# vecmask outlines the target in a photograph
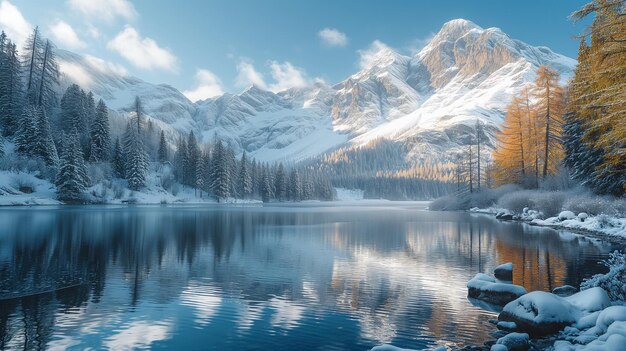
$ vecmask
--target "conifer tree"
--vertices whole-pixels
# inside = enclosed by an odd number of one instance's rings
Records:
[[[4,157],[5,155],[4,139],[0,133],[0,158]]]
[[[128,181],[130,190],[138,190],[145,185],[148,168],[148,159],[144,149],[142,140],[135,125],[134,126],[130,121],[124,134],[124,160],[125,167],[124,169],[125,177]]]
[[[261,187],[261,193],[262,201],[266,203],[270,202],[271,200],[274,196],[272,189],[271,182],[271,176],[269,175],[269,171],[267,167],[263,167],[262,171],[261,180],[262,178]]]
[[[106,105],[103,100],[99,100],[91,127],[91,134],[90,161],[93,162],[102,162],[109,159],[110,147],[109,122],[108,117],[108,110]]]
[[[535,83],[535,96],[537,100],[538,117],[540,118],[541,124],[543,131],[543,166],[542,175],[544,179],[551,171],[553,172],[561,161],[563,156],[562,146],[560,140],[562,133],[563,116],[565,107],[564,93],[562,87],[559,86],[559,76],[558,72],[546,66],[541,66],[537,71],[537,75]]]
[[[158,152],[158,160],[160,163],[164,163],[168,161],[168,151],[167,144],[165,138],[164,131],[161,131],[160,136]]]
[[[47,39],[44,47],[43,54],[42,66],[39,79],[38,80],[39,90],[37,94],[37,106],[46,108],[47,109],[57,104],[56,95],[56,88],[59,83],[59,70],[54,51],[53,44]]]
[[[38,80],[41,75],[41,63],[43,59],[42,50],[43,46],[41,36],[37,25],[27,40],[23,51],[25,67],[26,67],[26,87],[27,97],[30,103],[34,105],[37,103],[37,95],[39,83]]]
[[[124,152],[120,143],[119,136],[115,142],[113,153],[112,163],[114,172],[116,177],[120,178],[124,178],[125,174]]]
[[[276,174],[275,183],[275,187],[276,191],[275,196],[280,201],[285,201],[287,198],[287,177],[282,163],[280,163]]]
[[[35,133],[31,153],[34,156],[41,157],[47,165],[56,165],[58,162],[58,156],[55,144],[51,134],[49,122],[44,107],[36,107]]]
[[[245,150],[244,151],[240,163],[239,175],[238,180],[238,193],[241,198],[245,199],[249,198],[252,194],[252,184],[251,175],[250,175],[248,162]]]
[[[19,118],[21,114],[23,103],[23,88],[20,70],[21,65],[15,44],[6,38],[3,31],[4,38],[1,44],[3,50],[0,50],[0,121],[3,125],[3,134],[7,136],[11,136],[15,134],[19,126]]]
[[[187,160],[186,167],[184,170],[185,174],[184,178],[184,182],[188,185],[195,188],[197,187],[196,181],[197,179],[197,168],[200,156],[200,152],[197,141],[195,135],[193,131],[191,131],[188,136],[187,145]]]
[[[185,173],[188,168],[188,150],[186,141],[181,137],[178,142],[177,149],[174,158],[174,163],[176,179],[181,183],[185,184]]]
[[[300,177],[298,172],[297,169],[292,169],[290,173],[289,186],[289,199],[292,201],[300,201],[302,192],[301,183]]]
[[[213,151],[211,173],[212,182],[211,187],[213,193],[217,198],[219,200],[227,198],[230,196],[230,169],[228,162],[225,147],[220,139],[216,144]]]
[[[36,141],[37,130],[36,123],[36,108],[32,106],[26,106],[23,111],[22,115],[19,122],[19,126],[15,137],[16,151],[19,153],[32,156]]]
[[[84,192],[85,188],[88,184],[88,179],[87,172],[78,138],[77,132],[74,131],[64,138],[64,146],[59,169],[55,183],[57,187],[57,195],[60,200],[69,203],[78,203],[84,201]]]

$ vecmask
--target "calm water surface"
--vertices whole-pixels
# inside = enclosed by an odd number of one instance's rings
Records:
[[[89,349],[252,350],[365,350],[382,343],[418,349],[439,345],[482,344],[494,329],[487,321],[497,315],[477,307],[467,300],[465,284],[476,272],[489,272],[501,262],[515,262],[514,281],[530,290],[548,290],[563,284],[577,285],[584,278],[603,270],[596,263],[614,248],[610,244],[567,233],[515,223],[503,223],[486,216],[425,211],[422,204],[371,203],[357,207],[339,203],[256,207],[213,207],[189,206],[14,208],[0,210],[0,349],[36,350]]]

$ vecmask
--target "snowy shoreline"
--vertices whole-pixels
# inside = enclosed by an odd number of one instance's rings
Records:
[[[513,215],[509,210],[491,207],[486,209],[473,208],[467,211],[472,214],[492,215],[498,219],[506,221],[512,221],[524,223],[533,226],[552,228],[556,230],[565,230],[577,233],[582,235],[589,236],[621,244],[626,245],[626,218],[622,218],[606,216],[584,216],[584,221],[577,216],[568,218],[557,216],[544,219],[538,218],[536,211],[529,210],[521,215]],[[508,216],[503,218],[498,218],[498,215]],[[562,211],[563,213],[572,211]]]

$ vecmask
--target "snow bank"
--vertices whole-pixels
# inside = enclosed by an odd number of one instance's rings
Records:
[[[488,301],[488,302],[499,305],[503,305],[527,293],[523,287],[514,284],[498,282],[495,278],[482,273],[478,273],[467,283],[468,293],[470,297]]]
[[[468,210],[473,213],[482,213],[495,215],[497,219],[512,220],[510,219],[525,221],[535,225],[597,232],[609,235],[626,237],[626,218],[611,216],[603,214],[595,216],[591,216],[585,212],[581,212],[577,215],[571,211],[562,211],[559,216],[543,219],[542,213],[528,208],[524,208],[520,215],[515,215],[507,209],[493,207],[484,209],[474,208]]]
[[[532,335],[537,336],[552,334],[562,330],[567,326],[573,325],[584,317],[608,307],[610,303],[608,296],[602,288],[592,288],[564,298],[547,292],[537,291],[529,293],[507,304],[498,318],[500,321],[515,322],[518,328]]]
[[[582,332],[576,332],[576,330],[572,330],[565,336],[565,340],[560,340],[555,342],[554,347],[554,351],[626,351],[626,306],[611,306],[598,313],[597,314],[596,325]]]
[[[34,174],[22,172],[0,171],[0,206],[31,205],[57,205],[61,203],[56,198],[56,188],[53,184],[46,180],[37,178]]]

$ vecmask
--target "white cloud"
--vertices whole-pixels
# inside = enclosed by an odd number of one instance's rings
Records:
[[[52,33],[53,40],[65,47],[69,49],[80,49],[86,47],[86,43],[82,41],[72,27],[67,23],[61,20],[56,20],[49,28],[51,35]]]
[[[67,0],[68,6],[74,10],[90,18],[99,19],[110,22],[119,17],[128,20],[132,20],[137,16],[137,12],[131,2],[127,0]]]
[[[289,62],[280,63],[276,61],[270,62],[271,75],[275,82],[268,87],[270,91],[277,92],[293,88],[303,87],[309,84],[309,81],[304,70],[300,68],[295,67]]]
[[[108,49],[115,51],[136,67],[147,70],[161,69],[173,72],[177,72],[178,68],[178,60],[176,56],[172,54],[169,50],[159,47],[155,40],[148,37],[142,38],[136,29],[131,26],[127,25],[116,37],[107,44]]]
[[[384,43],[376,39],[367,49],[363,50],[357,50],[360,56],[359,65],[361,69],[365,69],[371,67],[380,57],[382,52],[391,51],[391,48]]]
[[[265,82],[262,74],[256,70],[252,63],[246,60],[242,60],[238,63],[237,68],[238,74],[235,81],[235,84],[240,87],[247,87],[251,85],[255,85],[263,89],[267,89],[267,86]]]
[[[183,91],[183,94],[193,102],[221,95],[224,93],[220,79],[216,75],[210,71],[205,69],[198,69],[195,75],[196,85],[193,89],[189,90]]]
[[[32,26],[24,17],[18,8],[9,1],[7,0],[3,0],[0,4],[0,28],[5,31],[8,37],[20,47],[21,47],[32,30]]]
[[[329,28],[325,28],[317,33],[323,44],[329,47],[343,47],[347,45],[348,39],[345,33],[338,31],[340,30]]]

